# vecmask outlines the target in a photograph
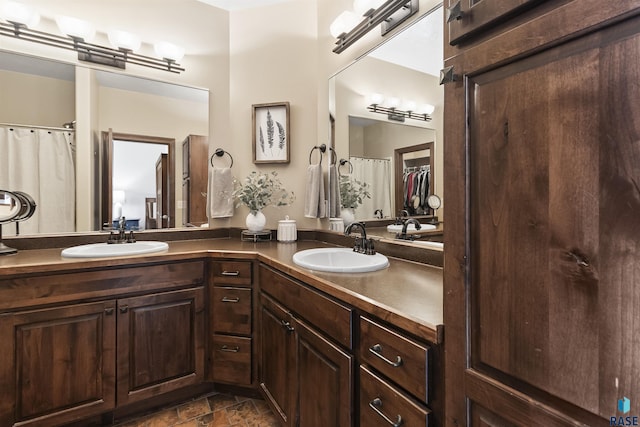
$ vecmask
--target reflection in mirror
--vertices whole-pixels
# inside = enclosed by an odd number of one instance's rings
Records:
[[[439,145],[443,128],[442,110],[444,93],[437,79],[442,65],[442,9],[440,5],[398,34],[331,78],[329,82],[330,115],[335,118],[335,135],[334,144],[339,158],[348,159],[353,168],[352,179],[369,184],[371,197],[365,199],[355,210],[355,220],[367,222],[382,218],[390,222],[404,209],[417,216],[434,214],[427,204],[429,194],[442,194],[442,149]],[[397,108],[406,111],[424,104],[436,106],[430,121],[388,116],[370,111],[367,107],[374,102],[379,93],[400,103]],[[408,194],[404,180],[413,172],[412,178],[421,184],[420,191]],[[340,167],[341,175],[348,173],[351,166]],[[436,210],[436,215],[441,217],[442,213]]]
[[[11,188],[32,194],[39,208],[33,220],[26,223],[20,234],[61,233],[80,231],[100,230],[104,225],[103,202],[111,205],[112,193],[106,195],[101,185],[101,132],[110,129],[120,133],[148,136],[161,136],[180,143],[190,135],[209,135],[209,90],[189,87],[137,77],[124,73],[103,71],[15,53],[0,51],[0,92],[4,101],[0,104],[0,123],[26,134],[42,133],[49,141],[60,134],[62,141],[37,145],[49,151],[39,156],[50,160],[52,152],[69,163],[62,169],[47,161],[47,167],[24,157],[8,159],[8,149],[2,139],[9,131],[0,125],[0,188]],[[7,176],[9,170],[19,171],[29,179],[62,170],[54,180],[48,180],[55,188],[66,189],[63,195],[39,187],[13,185],[14,179]],[[182,179],[173,179],[167,194],[175,199],[167,216],[174,225],[182,225],[183,185]],[[143,199],[136,204],[134,216],[144,222],[147,216],[146,208],[155,204]],[[173,176],[177,178],[182,177],[182,150],[175,150]],[[76,121],[76,129],[65,129],[62,125]],[[208,158],[200,160],[206,169]],[[4,165],[7,160],[12,164],[11,168]],[[155,187],[155,171],[151,183]],[[128,203],[134,202],[127,194]]]

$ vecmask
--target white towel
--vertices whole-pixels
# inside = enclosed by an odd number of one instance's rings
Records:
[[[316,218],[321,218],[325,217],[325,200],[324,181],[322,172],[322,168],[320,164],[315,164],[313,165],[309,165],[307,172],[307,180],[306,184],[304,212],[305,217]]]
[[[211,168],[209,171],[208,181],[207,202],[207,218],[219,218],[232,217],[234,213],[233,192],[234,188],[233,183],[233,176],[230,168]]]
[[[340,191],[339,178],[336,165],[332,164],[329,169],[329,210],[328,217],[333,218],[340,217],[341,203]]]

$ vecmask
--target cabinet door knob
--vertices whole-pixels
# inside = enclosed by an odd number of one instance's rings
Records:
[[[369,351],[377,357],[379,358],[388,364],[394,367],[398,367],[402,366],[403,362],[401,356],[397,356],[397,360],[394,362],[386,358],[382,353],[382,346],[379,344],[375,344],[374,346],[370,347]]]
[[[439,83],[440,85],[456,81],[459,79],[459,75],[455,74],[454,72],[454,68],[453,66],[449,66],[442,69],[440,71]]]
[[[395,422],[382,412],[380,408],[382,408],[382,401],[380,398],[376,398],[369,403],[369,407],[372,409],[389,424],[394,427],[398,427],[402,426],[404,422],[400,414],[399,416],[398,414],[396,422]]]
[[[238,346],[232,347],[228,347],[227,345],[223,345],[219,350],[219,351],[226,352],[230,352],[235,353],[239,352],[239,348]]]
[[[126,305],[122,306],[119,309],[121,313],[125,313],[127,312],[129,307]]]
[[[446,23],[450,23],[454,21],[459,20],[463,17],[464,13],[461,6],[461,1],[458,1],[446,10]]]
[[[112,315],[114,313],[114,309],[113,307],[109,307],[104,310],[106,315]]]
[[[281,323],[284,328],[289,332],[293,332],[295,330],[294,327],[291,326],[290,322],[283,320],[281,320]]]
[[[221,302],[228,303],[238,303],[240,300],[240,298],[238,297],[233,298],[227,297],[226,296],[221,299]]]
[[[221,275],[226,276],[239,276],[240,274],[240,272],[238,271],[226,271],[226,270],[221,272]]]

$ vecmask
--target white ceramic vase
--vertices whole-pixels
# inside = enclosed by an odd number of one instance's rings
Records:
[[[355,209],[351,208],[345,208],[341,209],[341,219],[342,217],[344,227],[348,227],[349,225],[355,221]]]
[[[256,232],[261,231],[264,229],[266,222],[266,217],[261,211],[257,211],[255,214],[250,212],[246,218],[246,226],[249,231]]]

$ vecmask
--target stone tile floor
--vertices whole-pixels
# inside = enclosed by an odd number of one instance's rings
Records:
[[[115,425],[119,427],[281,427],[277,420],[263,400],[217,393],[192,400],[171,408]]]

